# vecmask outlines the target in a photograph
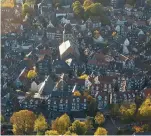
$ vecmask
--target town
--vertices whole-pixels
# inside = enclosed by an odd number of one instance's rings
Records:
[[[1,2],[1,135],[97,135],[151,135],[151,0],[55,0],[15,0],[5,0]]]

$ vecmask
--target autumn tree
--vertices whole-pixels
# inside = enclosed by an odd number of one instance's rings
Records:
[[[89,130],[93,128],[93,119],[88,116],[86,119],[85,123],[87,128],[87,130]]]
[[[132,130],[137,133],[144,132],[142,127],[138,126],[133,126]]]
[[[87,130],[87,126],[86,126],[85,122],[81,122],[78,120],[76,120],[76,122],[75,120],[69,128],[69,131],[73,133],[76,133],[78,135],[82,135],[86,134]]]
[[[124,121],[132,121],[133,119],[133,117],[135,113],[136,107],[136,105],[132,103],[133,104],[123,104],[120,106],[119,113],[120,111],[121,119]]]
[[[72,5],[73,10],[74,14],[81,18],[83,18],[84,9],[83,8],[80,2],[79,1],[75,1]]]
[[[45,133],[45,131],[48,127],[48,125],[45,118],[41,113],[35,121],[34,127],[34,131],[36,131],[38,135],[39,134],[43,134],[44,131]]]
[[[103,114],[99,112],[98,112],[95,117],[95,123],[99,125],[99,126],[105,122],[105,119]]]
[[[151,119],[151,99],[149,95],[142,104],[138,110],[138,115],[139,119],[143,119],[146,120]]]
[[[85,12],[87,9],[93,2],[92,0],[91,0],[85,0],[83,5]]]
[[[35,114],[31,111],[27,110],[21,110],[21,111],[13,113],[12,118],[11,116],[10,121],[13,125],[13,133],[16,135],[28,135],[32,134],[32,133],[34,129],[34,123],[36,119],[36,118]]]
[[[70,136],[69,135],[73,136],[77,136],[77,134],[76,133],[72,133],[69,131],[67,131],[64,135],[65,136],[66,135]]]
[[[107,133],[108,133],[106,129],[101,127],[98,127],[95,133],[93,134],[97,136],[102,135],[107,135]]]
[[[30,79],[34,78],[38,75],[37,74],[35,70],[30,70],[27,75],[27,78]]]
[[[52,124],[52,129],[55,130],[60,134],[65,134],[65,133],[68,129],[70,125],[70,119],[68,115],[66,114],[62,115],[59,119],[58,117]]]
[[[45,135],[59,135],[59,133],[55,130],[47,130],[45,133]]]
[[[78,91],[74,91],[73,95],[76,96],[81,96],[81,93]]]

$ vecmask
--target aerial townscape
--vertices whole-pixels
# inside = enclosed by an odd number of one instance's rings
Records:
[[[98,135],[151,135],[151,0],[1,0],[1,115],[1,135]]]

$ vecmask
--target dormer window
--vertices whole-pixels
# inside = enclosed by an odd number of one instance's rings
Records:
[[[54,104],[56,104],[56,101],[54,101]]]
[[[68,100],[66,100],[66,105],[68,102]]]
[[[107,84],[104,84],[104,88],[106,89],[107,88]]]
[[[107,100],[107,96],[106,95],[104,99],[105,99],[106,102]]]
[[[73,102],[75,102],[75,98],[73,98]]]
[[[111,84],[109,84],[109,89],[111,89]]]

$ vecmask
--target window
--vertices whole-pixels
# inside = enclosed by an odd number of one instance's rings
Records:
[[[84,99],[84,103],[86,103],[86,99]]]
[[[80,98],[77,98],[77,102],[79,103],[80,102]]]

